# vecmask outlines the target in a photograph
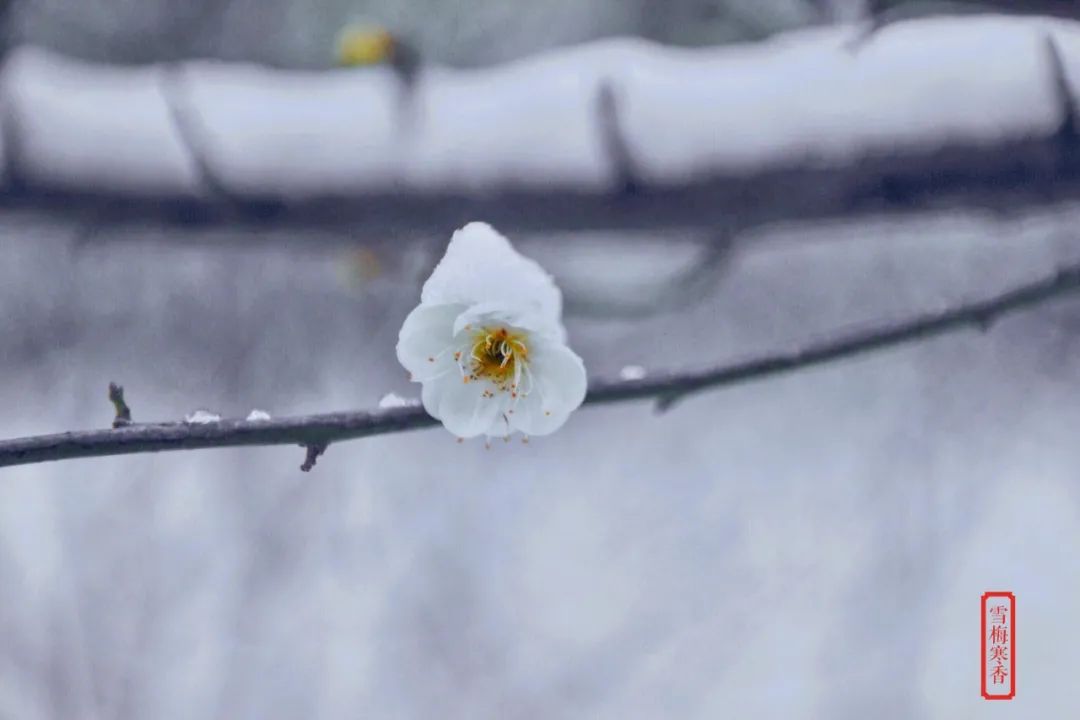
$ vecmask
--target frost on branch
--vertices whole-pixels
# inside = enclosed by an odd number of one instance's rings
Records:
[[[207,424],[220,422],[222,419],[221,415],[205,409],[198,409],[188,414],[184,418],[184,422],[188,424]]]

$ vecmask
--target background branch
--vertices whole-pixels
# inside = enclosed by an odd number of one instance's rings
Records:
[[[170,122],[201,184],[213,203],[226,209],[229,217],[235,216],[261,218],[275,214],[280,209],[281,203],[275,199],[237,193],[230,187],[215,164],[210,137],[199,116],[196,104],[192,101],[187,74],[182,64],[169,64],[161,69],[160,88]],[[196,211],[197,217],[202,218],[209,209],[196,204],[185,206],[187,210]],[[186,212],[181,212],[178,216],[189,220]]]
[[[637,380],[597,380],[591,385],[585,403],[590,405],[638,400],[655,399],[661,412],[692,393],[755,380],[839,360],[967,328],[986,330],[1001,316],[1080,291],[1080,263],[1059,269],[1055,274],[983,300],[920,315],[900,322],[851,331],[813,343],[795,351],[774,354],[705,370],[657,375]],[[370,411],[334,413],[259,421],[231,420],[202,424],[177,423],[135,424],[113,429],[65,433],[0,441],[0,467],[56,460],[172,450],[287,444],[306,447],[304,470],[310,470],[318,456],[333,442],[434,426],[439,423],[418,406]]]
[[[158,75],[87,64],[21,48],[4,65],[4,145],[9,181],[0,185],[0,204],[81,216],[107,202],[117,223],[151,220],[171,224],[263,225],[269,217],[285,228],[334,226],[354,234],[397,236],[442,233],[480,217],[512,236],[534,232],[750,228],[769,223],[958,207],[1004,212],[1080,197],[1080,165],[1072,116],[1076,104],[1069,81],[1079,52],[1072,21],[1047,21],[1045,27],[1002,18],[993,31],[954,23],[954,43],[931,31],[926,47],[905,55],[906,68],[947,64],[957,89],[972,96],[971,118],[962,118],[946,103],[900,107],[881,116],[878,90],[896,81],[881,56],[865,52],[839,58],[836,43],[822,41],[805,52],[828,68],[817,81],[821,91],[805,98],[805,121],[792,121],[782,109],[765,111],[735,85],[707,103],[699,97],[701,77],[715,77],[720,87],[746,73],[784,97],[790,92],[783,65],[737,49],[716,57],[645,46],[603,47],[501,69],[468,71],[470,82],[500,93],[507,77],[540,93],[530,104],[480,112],[470,124],[447,122],[453,106],[433,99],[459,92],[435,75],[408,92],[425,94],[423,122],[402,134],[401,123],[378,121],[398,100],[378,74],[351,74],[346,82],[316,74],[302,76],[223,64],[174,63]],[[523,145],[520,159],[465,151],[448,166],[424,148],[471,144],[487,135]],[[978,55],[1002,40],[1031,41],[1011,72],[988,78]],[[532,104],[576,116],[579,138],[541,132]],[[281,122],[255,122],[220,111],[221,97],[241,108],[257,103]],[[133,108],[167,120],[131,130],[125,125],[116,98],[129,98]],[[596,84],[594,93],[571,93],[549,79],[555,72],[578,74]],[[118,169],[115,147],[122,142],[161,148]],[[916,99],[933,90],[913,72],[896,91]],[[65,67],[87,79],[75,94],[64,80]],[[723,121],[747,113],[764,113],[755,125]],[[595,161],[580,163],[578,144],[595,152]],[[1054,89],[1046,99],[1028,91],[1045,83]],[[1026,62],[1045,45],[1049,63]],[[339,124],[334,113],[356,113],[355,123]],[[131,177],[154,177],[153,186],[134,185]],[[834,96],[845,109],[835,122]],[[379,148],[379,153],[355,154],[357,148]],[[551,157],[541,165],[527,158],[533,155]],[[945,21],[923,20],[928,31]],[[192,193],[192,168],[200,186]]]

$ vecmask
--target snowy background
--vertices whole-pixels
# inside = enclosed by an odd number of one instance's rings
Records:
[[[1057,718],[1074,709],[1080,526],[1080,301],[1064,300],[1005,318],[984,334],[974,330],[786,376],[695,396],[658,417],[647,403],[582,409],[560,433],[528,444],[460,444],[438,428],[334,445],[310,474],[299,473],[300,448],[218,450],[73,461],[0,470],[0,719],[55,718]],[[136,420],[177,419],[199,407],[238,417],[258,406],[276,416],[373,407],[386,392],[416,396],[393,355],[397,332],[451,227],[433,227],[423,236],[370,236],[361,228],[213,223],[203,227],[98,218],[6,205],[0,213],[0,437],[106,426],[112,416],[104,391],[110,379],[123,383]],[[519,249],[549,267],[568,295],[570,340],[593,376],[612,376],[631,363],[650,370],[692,368],[792,347],[852,325],[891,320],[990,294],[1080,260],[1080,203],[1065,201],[1004,214],[967,208],[767,225],[744,230],[724,262],[680,292],[669,291],[700,264],[709,233],[695,230],[515,235]],[[707,129],[727,97],[732,126],[757,129],[757,145],[696,140],[709,164],[766,162],[804,146],[837,163],[866,146],[1045,131],[1056,122],[1042,62],[1042,20],[969,19],[889,28],[852,70],[829,59],[846,29],[806,29],[759,45],[713,50],[721,63],[689,81],[713,92],[698,115]],[[116,182],[116,191],[199,192],[197,174],[155,134],[169,129],[152,105],[126,105],[139,80],[22,48],[7,61],[5,90],[23,102],[21,163],[50,188]],[[986,703],[978,687],[979,595],[999,588],[1017,593],[1020,628],[1017,699]],[[270,70],[206,64],[202,92],[232,99],[203,101],[224,123],[284,90]],[[452,171],[502,174],[560,159],[603,185],[605,171],[573,132],[549,132],[565,143],[566,154],[491,152],[491,164],[445,154],[438,182],[457,183]],[[248,150],[214,145],[233,178],[282,188],[287,180],[266,167],[256,127]],[[521,61],[531,73],[547,61],[572,89],[571,64],[645,47],[622,39]],[[833,116],[805,85],[812,57],[846,78],[899,78],[847,86]],[[685,128],[649,161],[692,177],[694,154],[677,155]],[[347,153],[339,164],[295,156],[296,167],[360,176]],[[1058,23],[1063,56],[1080,58],[1080,31]],[[450,106],[438,138],[466,131]],[[384,176],[408,184],[395,155]],[[104,120],[80,135],[81,111]],[[490,80],[522,66],[475,71]],[[674,76],[650,86],[679,93]]]

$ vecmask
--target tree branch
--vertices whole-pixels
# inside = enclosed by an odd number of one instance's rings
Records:
[[[182,64],[165,65],[160,72],[160,90],[170,122],[182,147],[186,152],[196,176],[212,200],[225,208],[230,216],[265,218],[272,216],[282,209],[282,202],[275,198],[247,195],[235,192],[224,179],[212,159],[212,144],[190,96],[186,72]],[[208,209],[189,204],[180,215],[186,216],[193,211],[200,219],[206,216]]]
[[[950,110],[898,109],[895,137],[853,125],[854,136],[842,137],[846,123],[818,122],[832,117],[832,90],[805,106],[811,122],[805,129],[787,121],[783,108],[758,107],[757,94],[745,99],[733,89],[725,113],[760,115],[760,128],[738,122],[721,132],[701,132],[722,117],[710,104],[694,105],[696,83],[704,76],[762,72],[762,85],[784,92],[783,75],[764,54],[736,49],[721,56],[687,56],[671,66],[660,58],[669,51],[635,45],[612,54],[611,70],[594,78],[590,63],[581,69],[598,84],[587,100],[562,83],[552,84],[535,102],[577,116],[586,101],[597,120],[595,133],[579,138],[603,154],[609,168],[598,168],[555,134],[511,162],[467,152],[430,176],[411,165],[427,157],[428,132],[455,147],[491,132],[529,139],[536,121],[527,105],[486,104],[473,123],[444,125],[435,113],[403,137],[409,114],[388,125],[375,119],[389,97],[374,76],[356,75],[356,92],[375,101],[370,118],[361,111],[354,128],[323,122],[326,102],[345,103],[341,112],[354,112],[344,88],[310,76],[311,93],[294,95],[295,75],[259,73],[224,63],[209,72],[197,65],[168,65],[161,74],[162,108],[173,127],[150,123],[127,129],[122,110],[115,121],[92,115],[101,128],[87,134],[76,120],[89,100],[117,103],[117,90],[129,85],[131,102],[149,111],[142,74],[87,65],[87,91],[67,108],[68,85],[54,79],[53,58],[15,56],[5,71],[3,149],[10,162],[9,182],[0,184],[0,206],[26,207],[57,215],[80,216],[108,201],[115,222],[260,226],[271,217],[280,228],[337,227],[354,236],[440,235],[479,216],[510,235],[567,231],[709,229],[729,222],[741,230],[780,222],[966,207],[1002,213],[1080,197],[1080,167],[1069,127],[1055,128],[1058,107],[1039,102],[1016,113],[1012,105],[1031,102],[1026,89],[1044,80],[1037,66],[1023,61],[1024,75],[1001,80],[1000,95],[992,102],[976,56],[957,54],[939,33],[928,33],[925,64],[950,63],[958,86],[974,87],[972,117],[991,114],[986,122],[970,122]],[[860,70],[852,77],[849,63],[834,61],[835,44],[823,41],[807,49],[829,69],[817,79],[823,88],[844,88],[857,77],[845,102],[866,110],[865,122],[878,125],[876,91],[892,81],[894,64],[872,53],[853,61]],[[281,113],[281,121],[252,127],[212,116],[198,106],[226,87],[243,87],[258,78],[245,102],[266,102],[265,114]],[[370,160],[326,163],[324,151],[306,153],[297,138],[311,138],[313,148],[356,143],[416,145],[417,152],[379,152]],[[163,154],[123,155],[133,174],[149,173],[160,179],[134,193],[110,147],[130,134],[138,147],[161,145]],[[1032,24],[1014,20],[1015,36],[1051,33],[1066,59],[1074,46],[1069,23]],[[496,72],[526,85],[554,70],[529,60]],[[703,145],[692,157],[682,151],[658,163],[659,148],[686,131]],[[42,114],[72,116],[60,135],[39,136],[34,120]],[[1070,100],[1057,46],[1047,44],[1059,101]],[[476,71],[470,79],[498,94],[503,87],[491,71]],[[78,162],[58,162],[40,149],[57,143]],[[443,80],[432,76],[417,91],[442,97]],[[654,61],[664,68],[687,67],[678,74],[651,76]],[[191,93],[196,81],[215,91],[211,97]],[[295,102],[319,111],[283,112]],[[177,150],[188,154],[189,169],[172,157]],[[918,86],[918,77],[904,79],[904,93]],[[550,152],[550,160],[535,168],[531,159]],[[643,77],[625,75],[641,63]],[[191,188],[192,169],[200,187]]]
[[[614,82],[609,79],[604,79],[597,90],[596,110],[603,148],[608,157],[614,179],[614,186],[620,194],[633,194],[641,188],[641,174],[619,116],[619,99]]]
[[[799,350],[769,355],[701,371],[669,373],[636,380],[598,380],[591,385],[585,403],[589,405],[655,399],[661,412],[693,393],[747,382],[849,358],[967,328],[986,330],[1002,316],[1080,291],[1080,262],[1039,280],[986,299],[919,315],[901,322],[855,330],[807,345]],[[203,424],[174,423],[134,424],[112,429],[65,433],[0,441],[0,467],[56,460],[172,450],[268,445],[298,445],[306,448],[305,469],[310,470],[316,458],[333,442],[436,426],[438,422],[418,406],[370,411],[334,413],[268,420],[228,420]]]

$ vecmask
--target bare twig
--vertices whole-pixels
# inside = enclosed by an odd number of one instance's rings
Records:
[[[115,410],[115,417],[112,424],[112,428],[117,428],[130,425],[132,420],[131,411],[125,401],[123,387],[110,381],[108,392],[108,398],[113,405]]]
[[[304,462],[300,467],[301,471],[308,472],[313,469],[317,462],[318,457],[322,455],[327,450],[327,443],[320,444],[313,444],[305,446],[306,453]]]
[[[854,330],[810,344],[799,350],[770,355],[705,370],[654,375],[638,380],[599,380],[590,385],[586,405],[656,399],[661,410],[696,392],[752,381],[848,358],[968,328],[985,331],[1002,315],[1034,307],[1056,298],[1080,292],[1080,263],[1063,268],[1047,277],[986,299],[916,316],[900,322]],[[406,407],[371,411],[335,413],[260,421],[229,420],[203,424],[172,423],[131,425],[115,429],[65,433],[0,441],[0,467],[56,460],[172,450],[287,444],[308,447],[305,466],[313,466],[319,450],[333,442],[430,427],[439,424],[420,407]]]

